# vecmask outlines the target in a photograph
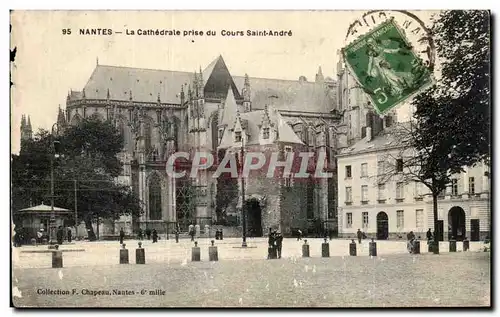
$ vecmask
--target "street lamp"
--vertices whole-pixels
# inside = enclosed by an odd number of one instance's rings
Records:
[[[240,162],[241,172],[242,202],[242,233],[242,247],[245,248],[247,247],[246,238],[246,218],[245,197],[245,184],[243,172],[244,162],[244,139],[242,134],[241,139],[241,160]]]
[[[54,207],[54,159],[59,158],[60,154],[60,143],[58,140],[54,140],[54,136],[55,132],[54,131],[58,123],[54,123],[51,129],[51,144],[50,163],[51,179],[50,177],[51,185],[51,192],[50,196],[51,204],[51,211],[49,225],[50,226],[49,231],[49,248],[57,242],[56,231],[56,223]]]

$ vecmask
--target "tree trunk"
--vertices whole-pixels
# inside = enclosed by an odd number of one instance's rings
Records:
[[[433,249],[434,247],[434,253],[437,254],[439,253],[439,241],[438,237],[440,237],[439,227],[438,210],[438,194],[440,193],[434,193],[432,194],[433,202],[433,206],[434,226],[434,244]]]
[[[91,219],[87,218],[85,219],[85,223],[88,235],[88,239],[91,241],[95,241],[96,240],[96,236],[93,229],[92,224],[92,223]]]

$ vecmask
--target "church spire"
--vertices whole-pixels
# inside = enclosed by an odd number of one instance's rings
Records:
[[[60,104],[59,106],[57,120],[57,124],[60,129],[66,125],[66,119],[63,110],[62,111]]]
[[[316,75],[316,83],[320,83],[324,82],[324,77],[323,75],[321,66],[319,66],[318,71]]]
[[[200,70],[199,76],[199,80],[198,87],[199,91],[198,95],[202,98],[203,98],[204,90],[204,84],[202,71],[200,65],[199,72]]]

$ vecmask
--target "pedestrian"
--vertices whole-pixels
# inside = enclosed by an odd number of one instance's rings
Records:
[[[152,234],[153,243],[157,243],[158,241],[158,234],[156,230],[157,229],[153,229]]]
[[[431,239],[432,241],[432,233],[430,228],[429,228],[426,234],[427,242],[428,245],[430,242]]]
[[[179,241],[179,228],[177,228],[175,232],[175,238],[177,244]]]
[[[302,232],[299,228],[297,231],[297,241],[302,240]]]
[[[359,228],[357,231],[358,244],[359,243],[360,245],[362,240],[363,234]]]
[[[67,233],[67,237],[68,243],[71,243],[72,241],[72,233],[71,229],[68,228]]]
[[[280,260],[281,256],[282,248],[283,237],[281,233],[279,231],[276,235],[276,244],[277,256]]]
[[[120,245],[123,244],[124,239],[125,235],[123,228],[120,228],[119,237],[119,241]]]
[[[194,228],[189,231],[189,235],[191,236],[191,241],[195,241],[194,240],[195,233]]]
[[[275,247],[275,237],[274,232],[271,231],[271,227],[268,239],[268,259],[272,259],[276,258]]]
[[[138,238],[139,240],[143,240],[143,232],[141,228],[139,228],[138,231]]]
[[[415,233],[414,235],[413,231],[411,231],[407,234],[407,238],[408,242],[407,246],[409,253],[413,253],[414,251]]]
[[[60,245],[64,244],[63,243],[63,239],[64,233],[62,227],[63,226],[59,226],[56,234],[57,242]]]
[[[37,236],[38,244],[42,243],[43,233],[44,229],[43,228],[41,229],[37,232]]]
[[[146,227],[145,234],[148,240],[151,240],[151,231],[148,227],[147,229]]]

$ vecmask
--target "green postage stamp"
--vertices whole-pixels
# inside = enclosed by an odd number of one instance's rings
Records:
[[[343,54],[346,64],[358,83],[368,95],[377,113],[382,115],[408,99],[426,87],[432,84],[433,80],[430,72],[413,50],[405,35],[393,19],[389,19],[347,46],[343,50]]]

